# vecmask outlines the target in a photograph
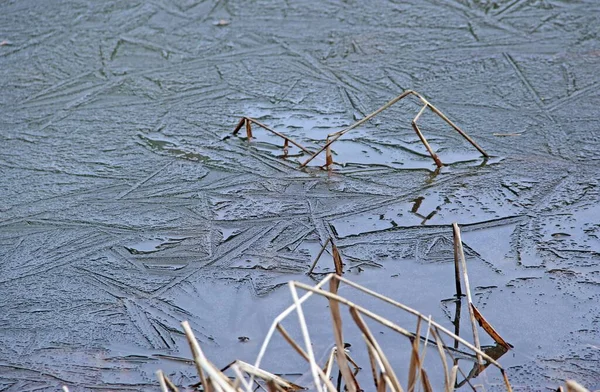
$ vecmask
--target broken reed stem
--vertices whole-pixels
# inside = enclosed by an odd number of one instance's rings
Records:
[[[158,379],[160,387],[162,392],[169,392],[162,370],[157,370],[156,373],[156,375]],[[68,388],[67,391],[65,392],[68,392]]]
[[[337,132],[333,133],[328,136],[334,136],[334,138],[330,140],[320,149],[316,152],[303,163],[300,167],[304,167],[317,156],[337,140],[343,135],[353,129],[359,126],[368,121],[408,95],[414,93],[412,90],[407,90],[378,109],[374,112],[365,117],[346,128],[343,129]]]
[[[346,133],[354,129],[363,124],[404,98],[409,95],[415,95],[424,105],[412,122],[413,128],[426,148],[439,169],[444,165],[432,149],[416,124],[416,122],[423,112],[425,108],[429,108],[437,115],[454,129],[485,157],[490,157],[487,153],[471,138],[439,110],[418,93],[412,90],[407,90],[401,94],[370,114],[346,128],[328,135],[326,144],[318,150],[303,163],[299,167],[304,167],[325,150],[326,152],[326,164],[328,168],[333,162],[331,154],[330,146],[342,136]]]
[[[454,259],[455,275],[456,297],[459,301],[463,295],[461,287],[460,269],[459,248],[460,240],[458,231],[454,230],[453,226]]]
[[[462,268],[464,282],[467,299],[469,306],[469,311],[472,328],[473,332],[474,344],[478,348],[477,357],[477,361],[480,367],[484,367],[482,358],[479,352],[481,351],[479,338],[477,329],[477,325],[473,309],[473,305],[470,289],[469,279],[468,277],[466,261],[462,244],[460,229],[457,223],[453,223],[453,229],[454,235],[456,242],[455,246],[458,246],[458,253]]]
[[[308,154],[312,154],[312,152],[303,146],[292,139],[281,133],[274,130],[263,123],[256,120],[252,118],[246,117],[247,121],[251,122],[272,133],[282,138],[287,142],[292,144]]]
[[[248,141],[250,141],[252,138],[253,137],[252,132],[251,121],[247,118],[246,117],[245,125],[247,136]]]
[[[310,268],[308,272],[309,275],[313,273],[313,271],[317,264],[321,256],[325,250],[327,245],[331,240],[331,237],[329,237],[325,242],[319,252]]]
[[[427,106],[436,114],[441,118],[453,128],[474,147],[485,157],[489,159],[489,155],[469,136],[457,126],[440,111],[434,106],[427,102]]]
[[[253,123],[285,140],[283,148],[287,149],[289,142],[308,154],[312,154],[312,152],[294,140],[283,134],[274,130],[263,123],[255,119],[248,117],[242,117],[238,124],[234,129],[233,134],[236,135],[245,124],[245,127],[248,139],[250,139],[253,137],[251,124]]]
[[[433,150],[424,136],[418,127],[417,122],[419,118],[427,107],[427,105],[424,105],[412,121],[411,124],[414,130],[417,134],[422,143],[425,147],[437,166],[439,168],[443,167],[443,164],[437,155]]]

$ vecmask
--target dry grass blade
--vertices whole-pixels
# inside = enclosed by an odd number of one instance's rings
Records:
[[[163,392],[167,392],[171,391],[174,392],[178,392],[178,388],[176,386],[162,371],[163,370],[158,370],[156,373],[160,385]]]
[[[386,382],[387,376],[386,378],[384,372],[380,373],[379,381],[377,381],[377,376],[375,381],[375,383],[377,390],[377,392],[385,392],[386,390]]]
[[[451,387],[451,390],[455,390],[454,389],[456,385],[457,376],[459,368],[459,366],[458,365],[454,365],[451,370],[450,377],[450,381],[449,383]]]
[[[290,282],[289,286],[292,296],[296,310],[303,337],[307,355],[308,355],[310,368],[313,378],[314,384],[318,391],[321,391],[321,387],[319,381],[318,366],[316,363],[314,353],[312,348],[312,344],[306,323],[304,315],[299,299],[294,282]]]
[[[413,392],[418,380],[419,373],[421,360],[419,354],[420,332],[421,319],[419,318],[417,321],[417,325],[415,334],[416,338],[411,339],[411,358],[409,368],[408,383],[407,392]]]
[[[356,307],[350,305],[350,313],[356,324],[369,342],[373,347],[379,358],[382,364],[386,374],[389,378],[391,382],[393,389],[399,392],[403,391],[403,390],[390,364],[378,343],[372,334],[370,330],[360,315]]]
[[[333,241],[334,240],[331,240],[332,248],[332,252],[336,275],[341,276],[343,273],[343,264],[342,259],[337,247]]]
[[[400,327],[394,323],[364,308],[359,306],[344,298],[318,288],[321,283],[313,287],[299,282],[295,282],[296,286],[303,289],[323,296],[336,298],[339,302],[348,306],[356,307],[360,312],[375,320],[389,328],[409,338],[413,338],[415,335],[405,329]],[[364,287],[341,276],[330,274],[327,278],[337,279],[346,284],[356,289],[397,307],[422,319],[429,322],[429,318],[415,310],[403,304]],[[493,358],[464,339],[454,334],[438,323],[432,320],[430,324],[450,337],[456,340],[475,353],[481,355],[484,359],[492,364],[499,369],[503,367]]]
[[[184,330],[193,355],[194,360],[203,385],[208,390],[210,390],[209,385],[205,376],[204,371],[208,374],[216,389],[228,392],[236,392],[236,391],[231,384],[230,380],[220,371],[206,359],[188,322],[184,321],[182,324]]]
[[[292,346],[297,353],[307,361],[309,361],[309,359],[308,355],[296,342],[289,334],[284,328],[281,324],[277,324],[277,329],[288,343]]]
[[[468,274],[467,269],[466,261],[462,244],[460,229],[457,223],[453,223],[453,227],[454,237],[456,241],[455,246],[458,246],[458,253],[462,268],[463,282],[464,282],[467,299],[469,306],[469,310],[475,346],[480,351],[477,354],[477,360],[480,367],[484,366],[482,358],[480,354],[481,348],[477,329],[477,325],[474,314],[472,304],[472,298],[471,294]]]
[[[428,378],[426,371],[423,369],[421,369],[421,379],[424,392],[433,392],[433,389]]]
[[[438,332],[437,328],[433,328],[431,332],[436,342],[436,346],[438,350],[443,367],[444,371],[444,388],[445,392],[450,392],[454,389],[450,387],[450,378],[446,355],[444,349],[444,345]]]
[[[575,381],[573,380],[567,380],[566,383],[567,392],[590,392],[590,391]]]
[[[427,105],[424,105],[415,117],[411,123],[414,130],[417,134],[422,143],[426,148],[428,152],[436,164],[437,167],[439,168],[443,166],[443,164],[437,155],[433,150],[424,136],[417,125],[417,121],[427,107]]]
[[[285,392],[285,389],[282,388],[276,383],[272,380],[268,380],[270,381],[267,381],[267,390],[270,392]]]
[[[262,345],[254,365],[255,367],[259,367],[262,360],[266,352],[268,345],[274,334],[277,329],[277,325],[278,325],[292,312],[296,309],[296,304],[293,304],[286,309],[275,318],[268,332]],[[319,288],[326,284],[331,279],[336,275],[332,274],[329,274],[316,285],[315,284],[315,288]],[[301,304],[310,298],[314,293],[308,292],[299,299],[299,304]]]
[[[342,319],[339,304],[336,300],[329,299],[329,302],[332,319],[334,335],[337,349],[336,351],[336,355],[339,368],[347,388],[349,392],[356,392],[355,380],[350,370],[346,356],[342,332]],[[337,292],[339,281],[335,280],[330,280],[330,291],[335,294],[337,294]],[[339,259],[339,264],[341,264],[341,258],[334,243],[332,241],[332,245],[334,260]],[[338,268],[338,262],[336,262],[336,273]]]
[[[508,350],[513,346],[506,342],[489,323],[483,316],[475,306],[474,304],[471,304],[473,313],[475,318],[479,324],[488,334],[497,343],[501,345]]]
[[[374,384],[377,390],[380,387],[378,386],[380,378],[378,378],[378,369],[381,371],[383,369],[383,365],[376,352],[374,348],[363,333],[363,338],[365,341],[367,347],[367,351],[369,358],[370,365],[372,373]]]
[[[317,255],[308,272],[309,275],[313,273],[313,271],[317,264],[320,258],[325,250],[327,245],[331,240],[331,238],[328,238],[325,242]]]
[[[305,389],[305,388],[274,374],[258,368],[250,364],[243,361],[237,360],[234,364],[239,367],[239,369],[246,373],[251,374],[267,382],[271,381],[275,383],[282,388],[287,391],[292,391]]]

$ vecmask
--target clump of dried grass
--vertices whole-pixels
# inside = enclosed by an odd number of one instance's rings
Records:
[[[435,348],[443,369],[443,391],[450,392],[467,383],[475,390],[469,381],[491,366],[501,374],[506,391],[513,391],[506,372],[497,359],[512,348],[486,320],[472,302],[470,287],[459,227],[453,224],[454,238],[455,273],[457,302],[463,295],[463,286],[469,310],[473,336],[473,343],[468,341],[418,311],[349,280],[343,276],[343,263],[340,253],[331,238],[324,245],[319,257],[330,242],[336,272],[328,275],[313,286],[293,281],[288,284],[294,303],[276,317],[269,330],[254,364],[236,360],[223,369],[219,369],[206,358],[188,322],[184,321],[182,325],[190,347],[203,390],[209,392],[251,392],[261,388],[270,392],[293,391],[304,389],[312,389],[322,392],[360,391],[367,390],[402,392],[412,392],[418,389],[429,392],[434,390],[424,361],[428,346]],[[310,384],[300,385],[261,368],[266,352],[277,332],[286,341],[295,353],[307,363],[311,380]],[[323,364],[317,361],[302,305],[313,296],[323,297],[328,300],[335,344]],[[384,349],[366,323],[365,318],[386,327],[410,341],[409,366],[406,385],[401,385],[401,378],[389,361]],[[357,376],[361,368],[345,348],[342,309],[347,309],[355,326],[361,331],[369,361],[372,385],[360,385]],[[338,293],[341,284],[411,315],[416,319],[416,328],[412,330],[399,325],[388,318],[354,302]],[[296,341],[281,324],[294,312],[297,316],[303,342]],[[497,343],[494,350],[483,350],[479,344],[478,325]],[[177,387],[159,370],[157,376],[163,392],[178,391]],[[461,367],[457,354],[462,358],[470,358],[475,361],[475,366],[469,371]],[[566,390],[570,392],[588,391],[574,381],[567,381]],[[331,378],[334,367],[338,369],[338,382],[335,386]],[[445,338],[454,341],[453,346],[446,345]],[[308,273],[311,274],[318,257]],[[464,378],[458,382],[459,374]]]

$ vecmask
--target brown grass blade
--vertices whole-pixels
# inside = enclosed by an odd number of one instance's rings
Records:
[[[391,382],[391,386],[397,391],[402,392],[403,390],[390,364],[378,343],[372,334],[370,330],[360,315],[355,306],[351,306],[349,310],[352,317],[362,333],[366,336],[367,340],[371,343],[380,359],[384,367],[384,369]]]
[[[188,322],[184,321],[182,324],[187,339],[191,349],[196,367],[201,379],[203,386],[206,386],[207,391],[211,389],[204,374],[205,370],[213,383],[221,389],[227,392],[235,392],[235,389],[232,387],[231,382],[228,378],[206,359]]]
[[[253,136],[251,122],[249,118],[246,118],[245,125],[246,132],[248,140],[251,140]]]
[[[240,369],[248,374],[251,374],[267,382],[271,381],[287,391],[293,391],[305,389],[305,388],[274,374],[254,366],[238,359],[235,363]]]
[[[233,132],[234,135],[236,135],[239,131],[245,124],[246,120],[246,117],[242,117],[239,122],[235,128]]]
[[[374,348],[369,341],[363,333],[363,337],[367,346],[367,351],[371,368],[372,375],[375,386],[377,390],[379,387],[378,369],[382,372],[383,365],[377,356]]]
[[[321,256],[325,250],[327,245],[331,240],[331,238],[328,238],[325,242],[322,247],[312,264],[307,274],[312,274],[314,269],[316,266]]]
[[[332,252],[336,275],[340,276],[344,273],[343,270],[343,262],[341,256],[337,247],[331,238],[330,241],[332,245]]]
[[[363,314],[385,326],[400,334],[409,338],[415,338],[414,334],[401,327],[387,319],[338,295],[332,293],[315,287],[304,284],[300,282],[292,282],[295,286],[302,289],[322,296],[328,298],[334,298],[339,302],[349,307],[354,307]],[[337,279],[363,292],[373,296],[408,312],[428,322],[430,318],[427,318],[415,310],[401,303],[397,302],[353,282],[341,276],[330,274],[325,279],[329,277],[333,279]],[[484,352],[473,345],[461,337],[455,335],[438,323],[431,321],[431,325],[434,326],[452,338],[459,341],[463,345],[484,358],[499,369],[503,367],[495,360]]]
[[[379,374],[381,375],[380,376],[378,382],[376,376],[376,381],[375,383],[377,391],[378,392],[385,392],[386,390],[386,378],[383,372]]]
[[[420,317],[417,321],[417,325],[415,334],[415,338],[411,339],[411,358],[409,368],[408,383],[407,392],[413,392],[418,380],[419,372],[420,365],[421,361],[419,353],[420,331],[421,320]]]
[[[436,342],[436,346],[438,350],[443,367],[444,371],[444,388],[445,392],[451,392],[450,383],[449,379],[450,379],[449,371],[446,354],[445,354],[443,341],[442,341],[436,328],[434,327],[431,332]]]
[[[497,343],[501,345],[508,350],[513,346],[506,342],[489,323],[483,316],[479,311],[474,304],[471,304],[472,310],[475,318],[479,324],[488,334]]]
[[[285,390],[272,380],[268,380],[267,383],[267,390],[270,392],[285,392]]]
[[[428,378],[426,371],[423,369],[421,369],[421,378],[423,389],[424,392],[433,392],[433,389]]]
[[[355,380],[350,370],[346,356],[342,332],[342,321],[339,303],[333,299],[329,299],[330,308],[333,326],[333,330],[337,349],[336,352],[336,357],[339,368],[347,388],[349,392],[356,392]],[[334,260],[340,260],[335,262],[336,266],[336,274],[337,272],[339,263],[341,266],[341,258],[334,243],[332,241],[333,256]],[[333,294],[337,294],[337,292],[339,281],[335,280],[330,280],[330,290]]]
[[[308,355],[296,342],[288,333],[281,324],[277,324],[277,329],[288,343],[289,343],[296,352],[307,361],[309,361],[309,359]]]

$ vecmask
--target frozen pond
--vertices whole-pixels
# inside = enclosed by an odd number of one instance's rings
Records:
[[[197,382],[179,322],[189,320],[209,358],[222,367],[236,358],[253,361],[272,318],[292,301],[283,284],[290,279],[312,282],[305,274],[325,239],[335,238],[351,278],[451,325],[454,308],[447,300],[454,294],[451,222],[461,223],[476,306],[514,348],[500,360],[516,390],[553,389],[570,377],[591,389],[600,389],[600,201],[599,40],[600,2],[541,0],[318,1],[50,1],[3,1],[0,20],[0,391],[58,390],[64,383],[77,390],[159,390],[154,373],[160,367],[183,387]],[[447,166],[438,172],[410,125],[419,108],[415,99],[408,99],[333,145],[337,168],[331,175],[312,166],[300,171],[295,158],[279,159],[281,142],[256,129],[252,143],[230,134],[242,116],[251,116],[312,147],[332,133],[367,115],[406,89],[418,91],[452,119],[494,157],[486,161],[443,122],[426,112],[419,125]],[[268,366],[273,372],[291,372],[293,365],[273,360]],[[328,311],[322,303],[313,304],[314,314]],[[501,385],[491,376],[487,388]],[[354,346],[361,337],[349,337]]]

